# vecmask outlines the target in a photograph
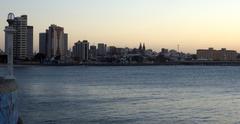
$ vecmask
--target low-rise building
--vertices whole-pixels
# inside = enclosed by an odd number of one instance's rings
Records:
[[[237,55],[238,57],[237,51],[233,50],[228,50],[225,48],[220,49],[222,50],[216,50],[212,48],[208,48],[210,49],[201,49],[197,50],[197,59],[200,60],[215,61],[233,61],[237,60]]]

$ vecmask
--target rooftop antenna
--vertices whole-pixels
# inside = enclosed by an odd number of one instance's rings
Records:
[[[177,48],[179,54],[180,52],[180,45],[178,43]]]

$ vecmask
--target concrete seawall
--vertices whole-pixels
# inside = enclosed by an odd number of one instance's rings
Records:
[[[19,115],[18,115],[17,98],[17,85],[15,81],[13,80],[8,80],[0,77],[0,124],[17,124]]]

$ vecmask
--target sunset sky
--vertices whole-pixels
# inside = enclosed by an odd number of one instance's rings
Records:
[[[4,43],[4,28],[7,24],[6,20],[8,12],[13,12],[17,16],[24,14],[28,15],[28,24],[34,26],[34,50],[38,51],[39,38],[38,37],[39,32],[44,32],[47,27],[51,24],[56,24],[65,28],[65,32],[69,34],[69,47],[72,47],[73,43],[79,40],[88,40],[92,45],[101,42],[120,47],[138,47],[140,42],[145,42],[147,48],[151,48],[159,52],[161,48],[177,49],[177,44],[180,44],[180,51],[194,53],[197,48],[204,48],[213,47],[217,49],[221,48],[234,49],[240,52],[240,0],[0,0],[0,27],[1,31],[0,36],[0,48],[3,49]]]

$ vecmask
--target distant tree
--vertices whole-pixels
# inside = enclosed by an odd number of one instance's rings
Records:
[[[0,63],[2,63],[6,64],[7,62],[7,55],[0,55]]]
[[[106,60],[108,63],[112,63],[116,62],[117,59],[114,57],[107,57]]]
[[[155,61],[156,59],[156,57],[147,57],[146,60],[149,61]]]
[[[23,60],[25,61],[29,61],[31,60],[27,57]]]
[[[237,57],[237,59],[240,59],[240,54],[238,54]]]
[[[143,56],[133,56],[132,59],[132,61],[134,61],[138,63],[143,63],[144,59]]]
[[[37,53],[34,57],[34,61],[40,61],[38,62],[43,63],[43,62],[46,58],[46,55],[41,53]]]
[[[56,55],[55,60],[60,60],[61,58],[61,56],[57,56]]]
[[[191,56],[193,60],[197,60],[197,56],[198,55],[195,54],[191,55]]]
[[[156,58],[156,63],[160,63],[169,61],[170,60],[163,55],[159,54]]]

